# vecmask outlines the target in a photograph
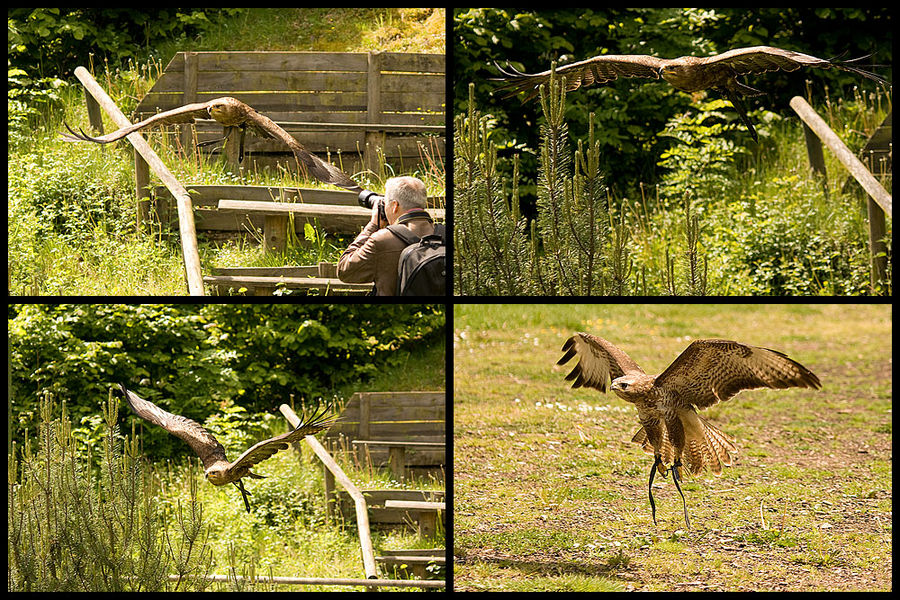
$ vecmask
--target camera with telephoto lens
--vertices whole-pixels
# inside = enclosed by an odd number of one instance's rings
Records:
[[[358,202],[361,207],[368,208],[370,209],[377,204],[379,217],[381,221],[387,222],[387,218],[385,212],[385,207],[384,196],[369,190],[364,190],[358,194]]]

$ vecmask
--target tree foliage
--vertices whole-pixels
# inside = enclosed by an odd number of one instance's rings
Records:
[[[21,438],[25,429],[34,429],[37,418],[37,398],[47,391],[70,400],[69,408],[81,437],[97,436],[94,420],[100,398],[106,398],[110,386],[120,382],[171,411],[201,422],[219,412],[219,421],[237,421],[244,430],[255,421],[247,415],[272,410],[292,394],[300,401],[329,396],[335,390],[367,379],[380,368],[397,363],[406,353],[443,338],[444,317],[442,305],[361,305],[227,304],[187,305],[64,304],[58,305],[20,305],[10,309],[9,329],[12,409],[14,437]],[[183,444],[157,428],[148,428],[144,437],[155,456],[165,457],[184,452]]]

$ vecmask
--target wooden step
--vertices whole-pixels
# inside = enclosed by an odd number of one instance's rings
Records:
[[[429,549],[415,549],[387,550],[383,551],[384,556],[375,556],[376,562],[392,570],[406,571],[420,578],[425,578],[436,575],[426,569],[432,565],[446,566],[445,550],[441,548],[431,548]]]
[[[318,290],[333,293],[367,294],[372,288],[372,284],[365,284],[345,283],[336,278],[320,277],[300,277],[280,275],[233,274],[239,269],[230,269],[231,274],[225,275],[215,274],[204,277],[204,283],[214,287],[221,293],[227,293],[229,288],[236,290],[244,287],[250,295],[271,295],[278,288],[297,290]]]

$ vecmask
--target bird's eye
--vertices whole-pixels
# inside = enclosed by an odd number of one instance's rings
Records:
[[[628,384],[623,382],[619,384],[623,390],[628,388]]]

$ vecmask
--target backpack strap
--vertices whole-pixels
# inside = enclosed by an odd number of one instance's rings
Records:
[[[419,242],[420,238],[411,232],[407,227],[400,225],[389,225],[387,228],[391,233],[401,240],[408,246]]]

